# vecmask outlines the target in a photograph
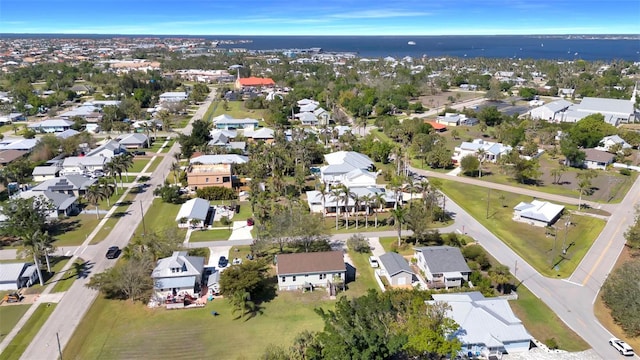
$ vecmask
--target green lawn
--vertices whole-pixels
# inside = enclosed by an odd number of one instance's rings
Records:
[[[134,158],[132,167],[127,170],[131,173],[137,173],[142,172],[145,166],[149,163],[150,159],[151,158]]]
[[[349,255],[356,270],[356,278],[355,282],[347,283],[347,290],[344,294],[350,297],[356,297],[364,295],[369,289],[380,289],[374,278],[374,271],[369,264],[368,259],[371,254],[369,253],[359,253],[352,251],[348,251]]]
[[[82,271],[82,268],[75,266],[71,266],[66,272],[55,284],[51,292],[54,293],[67,291],[78,277],[78,271]],[[78,257],[74,263],[80,265],[86,262],[82,259]],[[47,282],[51,284],[51,281]]]
[[[131,203],[135,198],[135,194],[130,192],[129,192],[125,198],[121,203],[114,203],[114,205],[118,205],[110,217],[90,242],[91,245],[97,244],[106,238],[106,237],[115,226],[120,218],[126,215],[126,210],[130,207]],[[123,194],[118,195],[118,199],[122,195]]]
[[[408,244],[404,244],[398,249],[396,245],[398,240],[397,237],[382,237],[378,239],[386,253],[387,252],[391,252],[395,248],[399,254],[405,256],[414,254],[413,246],[409,246]]]
[[[259,119],[263,118],[265,110],[255,109],[247,109],[244,105],[244,101],[231,101],[227,102],[228,110],[224,110],[224,102],[221,101],[212,113],[211,118],[215,117],[222,114],[226,114],[232,117],[237,118],[248,118]],[[204,119],[210,119],[206,117],[208,116],[209,110],[205,115]],[[215,107],[215,103],[212,103],[212,106]]]
[[[149,166],[146,171],[147,172],[151,173],[151,172],[155,171],[155,170],[161,162],[163,158],[164,157],[156,157],[151,160],[151,164]]]
[[[443,190],[450,198],[462,207],[484,226],[491,231],[543,275],[548,276],[566,277],[573,273],[577,266],[605,225],[605,221],[588,216],[565,215],[556,222],[555,236],[546,233],[547,229],[530,225],[512,220],[514,206],[522,201],[531,202],[531,197],[494,190],[489,190],[481,187],[469,185],[461,185],[452,181],[442,180]],[[564,243],[567,248],[567,253],[563,257],[561,251]],[[565,223],[570,219],[571,225],[565,231]],[[489,218],[487,218],[487,204],[489,204]],[[490,201],[486,199],[490,193]]]
[[[287,292],[278,294],[276,298],[264,304],[264,314],[248,320],[234,320],[231,307],[225,299],[216,299],[204,308],[169,311],[162,309],[148,309],[145,304],[111,300],[97,299],[87,313],[63,353],[64,359],[134,359],[138,358],[171,359],[184,358],[186,354],[193,354],[187,357],[226,359],[257,359],[269,344],[290,345],[295,335],[304,330],[317,331],[322,329],[322,319],[312,310],[317,306],[328,307],[333,305],[333,301],[319,299],[326,292],[319,290],[312,293]],[[215,317],[210,314],[214,310],[221,315]]]
[[[29,308],[32,305],[28,304],[22,304],[20,305],[0,306],[0,319],[3,321],[0,321],[0,341],[4,340],[4,339],[17,323],[19,320]],[[1,294],[0,295],[5,296]]]
[[[181,205],[166,203],[159,198],[154,198],[152,205],[144,215],[144,228],[142,223],[137,227],[136,233],[141,234],[145,227],[147,232],[162,230],[171,227],[178,227],[175,218],[179,210]],[[186,230],[182,230],[179,234],[186,235]]]
[[[77,246],[82,244],[86,240],[88,236],[97,226],[104,216],[102,214],[98,220],[95,214],[80,214],[61,221],[60,233],[52,234],[57,239],[54,244],[58,247],[69,246]],[[89,209],[96,207],[90,205]]]
[[[197,242],[216,241],[220,240],[221,241],[228,240],[232,232],[231,230],[225,229],[213,229],[215,230],[197,231],[192,231],[190,238],[190,242]]]
[[[545,342],[551,338],[555,339],[560,349],[572,352],[586,350],[590,348],[579,336],[565,325],[550,308],[534,295],[524,286],[520,285],[517,290],[518,300],[512,301],[508,301],[512,309],[517,316],[524,324],[527,330],[534,337],[540,341]]]
[[[46,321],[57,305],[53,303],[42,303],[38,305],[33,305],[38,307],[33,314],[3,352],[2,356],[2,360],[19,359],[24,351]],[[56,351],[55,345],[51,344],[51,349],[52,353]]]

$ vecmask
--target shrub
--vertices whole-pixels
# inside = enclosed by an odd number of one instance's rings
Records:
[[[554,350],[559,348],[559,346],[556,339],[554,338],[549,338],[544,341],[544,343],[549,349]]]
[[[237,195],[233,189],[223,187],[215,186],[207,187],[197,189],[196,192],[197,197],[202,198],[208,200],[232,200],[237,198]]]
[[[488,270],[491,266],[489,260],[484,250],[481,246],[477,245],[471,245],[463,248],[462,253],[465,259],[475,261],[479,265],[482,270]]]
[[[367,239],[362,235],[360,234],[356,234],[352,236],[347,240],[347,246],[349,250],[355,251],[359,253],[367,253],[371,251],[371,249]]]
[[[631,175],[631,171],[630,170],[626,168],[621,168],[623,169],[620,169],[619,173],[622,175],[626,176],[630,176]]]

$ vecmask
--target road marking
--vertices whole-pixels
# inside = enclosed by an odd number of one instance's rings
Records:
[[[622,225],[623,225],[624,221],[620,221],[620,222],[616,229],[610,238],[610,239],[607,245],[598,258],[595,263],[590,270],[585,278],[582,283],[582,285],[585,285],[588,281],[592,275],[593,273],[598,267],[600,263],[608,252],[610,247],[611,247],[616,236],[619,232]]]
[[[578,286],[582,287],[585,285],[572,281],[571,281],[567,279],[562,279],[562,281]]]

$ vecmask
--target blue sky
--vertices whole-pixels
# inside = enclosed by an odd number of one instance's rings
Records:
[[[526,0],[322,0],[259,0],[50,0],[0,0],[0,33],[136,34],[181,35],[486,35],[551,34],[640,34],[640,0]]]

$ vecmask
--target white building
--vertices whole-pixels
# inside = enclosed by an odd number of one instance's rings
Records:
[[[532,337],[527,331],[520,319],[516,317],[506,299],[498,298],[486,298],[479,292],[470,292],[466,293],[432,294],[433,300],[427,303],[443,302],[451,306],[448,315],[460,326],[454,334],[462,343],[461,356],[487,356],[491,354],[496,355],[498,359],[503,352],[511,354],[527,352],[530,348]]]
[[[467,155],[471,155],[482,158],[481,161],[488,161],[494,163],[498,161],[500,157],[505,155],[512,151],[512,147],[510,146],[499,143],[491,142],[481,139],[475,139],[471,142],[463,142],[459,147],[455,147],[452,159],[454,162],[459,164],[462,159]]]
[[[100,171],[104,171],[104,167],[108,160],[106,157],[98,156],[84,156],[82,157],[77,156],[73,157],[68,157],[63,160],[61,173],[65,175],[77,174],[75,175],[83,174],[92,173],[98,170]]]
[[[342,251],[330,251],[326,252],[297,253],[289,254],[278,254],[276,260],[276,270],[278,278],[278,286],[279,290],[295,290],[307,288],[322,287],[344,286],[346,274],[346,266],[344,260],[344,256]]]
[[[178,102],[186,100],[188,98],[188,94],[185,92],[165,92],[159,96],[159,101],[160,103],[169,102]]]
[[[521,202],[514,207],[514,211],[513,220],[541,227],[549,226],[556,222],[558,218],[563,214],[564,206],[544,201],[534,200],[529,203]]]
[[[182,294],[196,295],[195,290],[196,284],[201,284],[204,267],[204,257],[188,256],[186,251],[174,251],[171,257],[165,258],[158,260],[157,264],[152,273],[155,295],[162,300],[168,296],[175,296]]]
[[[35,265],[31,263],[0,263],[0,291],[8,291],[17,290],[22,288],[31,286],[39,281],[38,272]]]
[[[205,226],[205,221],[210,209],[210,204],[207,200],[199,198],[193,198],[182,204],[176,217],[175,220],[178,224],[179,228],[197,227],[201,228]]]

